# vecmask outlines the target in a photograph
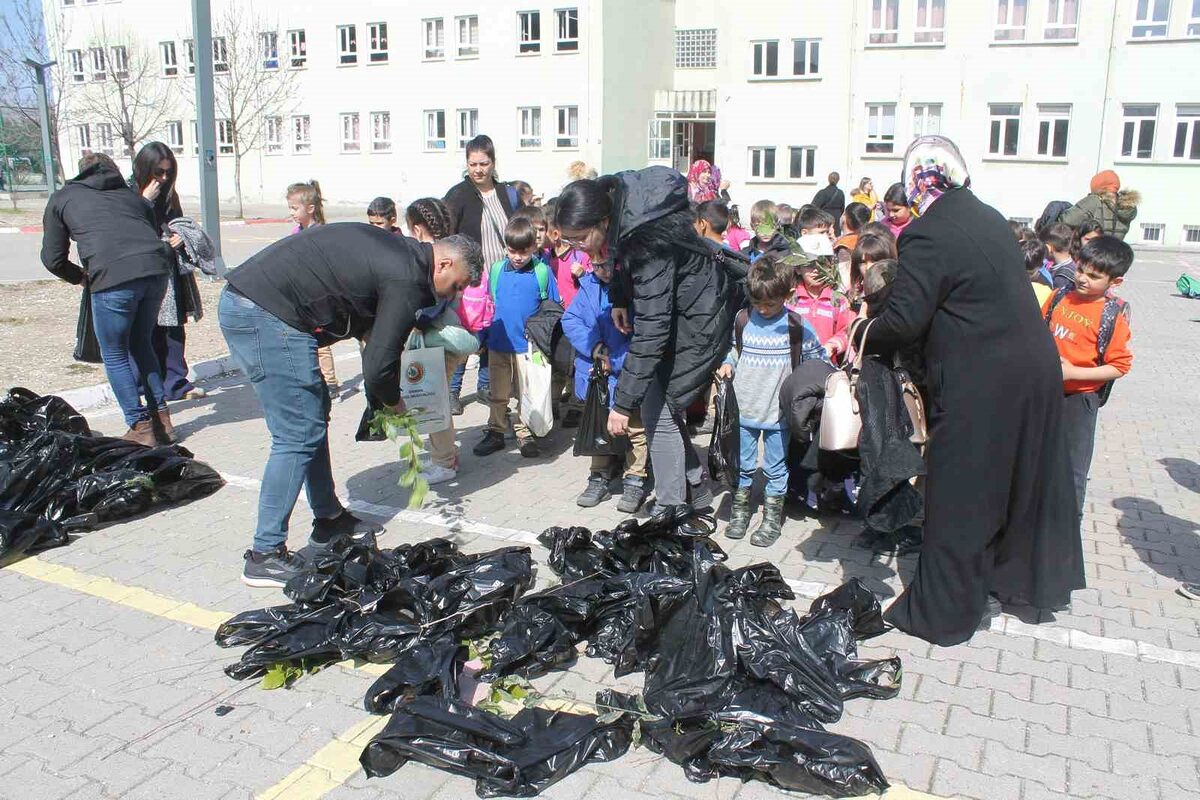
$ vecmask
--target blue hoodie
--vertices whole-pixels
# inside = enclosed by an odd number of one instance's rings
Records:
[[[629,346],[630,337],[620,332],[612,321],[608,284],[600,281],[593,273],[586,273],[579,281],[579,290],[562,319],[563,332],[576,350],[575,369],[575,395],[581,399],[585,398],[593,364],[592,353],[598,344],[603,343],[608,349],[612,372],[609,378],[609,389],[610,401],[614,395],[617,381]]]

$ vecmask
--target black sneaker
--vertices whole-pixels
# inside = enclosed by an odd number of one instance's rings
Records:
[[[578,506],[586,508],[594,507],[611,496],[611,492],[609,488],[609,482],[606,476],[600,473],[592,473],[589,477],[585,490],[577,497],[576,502]]]
[[[646,492],[643,478],[626,477],[623,482],[623,488],[621,497],[617,505],[617,510],[622,513],[632,514],[637,512],[645,500]]]
[[[1190,600],[1196,601],[1200,601],[1200,584],[1192,583],[1181,583],[1177,588],[1177,593]]]
[[[258,588],[283,588],[289,580],[302,572],[304,567],[304,562],[294,554],[289,551],[282,545],[276,549],[263,554],[249,549],[244,555],[245,562],[241,579],[244,584]]]
[[[487,456],[505,449],[504,435],[498,431],[488,430],[480,441],[473,449],[474,455],[482,457]]]
[[[536,440],[532,437],[519,440],[519,451],[522,457],[529,458],[535,458],[541,455],[541,450]]]
[[[461,416],[464,412],[464,407],[462,402],[458,393],[450,393],[449,398],[450,414],[453,416]]]

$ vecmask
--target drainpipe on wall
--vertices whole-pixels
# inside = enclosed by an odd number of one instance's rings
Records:
[[[1113,5],[1105,76],[1104,93],[1102,104],[1098,142],[1094,172],[1100,172],[1105,140],[1107,113],[1110,101],[1109,95],[1115,48],[1115,35],[1118,12],[1118,6],[1119,0],[1113,0]]]

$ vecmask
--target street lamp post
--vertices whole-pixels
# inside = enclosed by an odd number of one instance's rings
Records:
[[[52,193],[57,187],[56,173],[52,147],[50,125],[47,84],[47,70],[58,62],[54,61],[41,62],[28,58],[23,62],[34,71],[37,97],[38,102],[45,173],[48,193]]]
[[[195,53],[195,80],[197,123],[197,135],[199,151],[201,217],[202,225],[215,246],[217,275],[224,276],[225,264],[221,252],[221,238],[219,208],[214,89],[213,84],[213,60],[210,0],[192,0],[193,34]]]

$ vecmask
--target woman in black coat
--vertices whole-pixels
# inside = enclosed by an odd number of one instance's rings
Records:
[[[588,253],[593,263],[619,263],[621,272],[614,278],[610,289],[617,326],[628,331],[628,318],[618,311],[627,308],[634,321],[630,346],[619,377],[608,425],[611,435],[627,435],[630,414],[639,409],[647,433],[658,507],[709,506],[712,500],[698,456],[684,431],[683,412],[711,381],[713,373],[728,349],[733,315],[727,301],[731,282],[709,248],[694,231],[686,181],[679,172],[665,167],[652,167],[568,184],[558,198],[557,220],[565,242]]]
[[[972,194],[962,157],[952,142],[936,135],[918,138],[905,154],[904,179],[910,202],[921,214],[899,237],[900,268],[886,305],[871,325],[867,347],[870,352],[887,351],[922,340],[928,371],[930,441],[928,445],[924,541],[914,577],[886,614],[888,620],[904,631],[941,646],[969,640],[987,612],[989,593],[1004,602],[1051,609],[1069,604],[1071,591],[1085,586],[1081,543],[1072,478],[1062,426],[1062,374],[1058,353],[1034,299],[1020,254],[1004,217]]]

